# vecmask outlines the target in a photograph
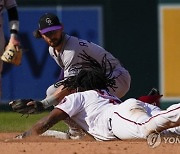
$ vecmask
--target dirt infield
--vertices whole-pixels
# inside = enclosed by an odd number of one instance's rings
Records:
[[[154,148],[150,148],[146,141],[140,141],[142,140],[134,141],[111,141],[105,142],[95,141],[91,139],[87,138],[86,138],[82,140],[61,140],[53,138],[47,137],[42,137],[23,139],[25,140],[3,141],[6,139],[13,138],[18,133],[0,133],[0,153],[3,154],[23,154],[21,153],[28,154],[124,154],[122,153],[131,154],[138,154],[142,153],[147,154],[151,153],[153,154],[157,153],[162,154],[167,154],[171,153],[175,154],[179,154],[180,148],[180,143],[176,143],[172,144],[168,143],[161,143],[158,147]]]

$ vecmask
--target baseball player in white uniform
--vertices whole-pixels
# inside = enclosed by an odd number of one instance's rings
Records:
[[[17,4],[15,0],[0,0],[0,37],[0,57],[3,54],[6,43],[9,43],[5,41],[3,25],[3,13],[4,9],[6,9],[8,14],[9,21],[10,37],[9,42],[10,42],[15,45],[19,45],[20,44],[18,38],[17,39],[17,34],[19,30],[19,22],[18,17]],[[3,63],[1,59],[0,60],[0,97],[1,95],[1,75],[3,67]],[[7,27],[8,29],[8,26]]]
[[[38,122],[30,129],[17,137],[22,138],[29,136],[36,135],[40,135],[59,121],[65,119],[69,117],[75,121],[83,130],[93,136],[97,140],[104,140],[102,141],[118,139],[124,140],[127,139],[146,139],[150,134],[155,132],[160,133],[168,129],[175,133],[180,128],[180,104],[175,104],[171,106],[165,110],[162,110],[156,106],[131,98],[123,102],[117,97],[110,94],[108,90],[107,85],[111,87],[115,85],[113,81],[115,80],[111,77],[112,69],[111,69],[108,77],[104,71],[107,67],[111,65],[108,60],[104,57],[102,64],[106,64],[103,66],[98,66],[96,60],[86,55],[81,57],[84,58],[85,62],[72,66],[74,70],[80,72],[73,77],[69,77],[65,80],[63,82],[64,87],[68,89],[71,93],[70,95],[66,96],[59,102],[48,116],[42,119]]]

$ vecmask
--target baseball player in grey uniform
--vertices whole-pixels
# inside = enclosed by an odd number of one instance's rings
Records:
[[[112,69],[111,69],[108,77],[104,71],[111,65],[107,59],[103,59],[102,66],[98,65],[96,60],[86,55],[82,57],[86,61],[76,65],[74,65],[74,70],[80,72],[73,77],[71,76],[64,80],[63,83],[64,87],[69,89],[72,93],[61,100],[55,107],[49,115],[38,122],[29,130],[16,137],[19,138],[24,138],[28,136],[33,136],[40,135],[59,121],[69,117],[75,121],[84,131],[91,135],[97,140],[104,140],[102,141],[120,139],[124,140],[129,139],[145,139],[153,133],[161,133],[167,130],[180,135],[180,104],[175,104],[171,106],[165,110],[162,110],[156,106],[143,102],[133,98],[128,99],[123,102],[117,97],[109,93],[107,86],[113,87],[115,84],[111,77]]]
[[[122,97],[126,94],[130,87],[131,78],[129,73],[120,63],[118,59],[113,56],[110,52],[108,52],[103,48],[91,42],[84,40],[78,38],[64,33],[64,29],[57,16],[51,13],[47,13],[43,15],[42,15],[39,20],[39,28],[34,32],[34,36],[37,38],[43,38],[47,43],[49,46],[49,52],[51,56],[56,62],[64,71],[64,78],[75,75],[77,73],[70,70],[72,69],[70,69],[72,65],[78,62],[82,62],[84,60],[80,58],[79,59],[79,54],[85,52],[89,55],[94,58],[99,62],[101,61],[103,56],[106,54],[107,58],[110,62],[114,68],[112,75],[115,79],[117,89],[116,87],[114,90],[110,88],[110,92],[121,98]],[[56,91],[58,91],[57,84],[55,86],[53,85],[48,88],[47,93],[47,97],[45,101],[44,102],[43,100],[44,104],[48,104],[52,105],[52,102],[56,99],[51,95]],[[58,97],[57,95],[56,100]]]
[[[10,43],[10,42],[15,45],[19,45],[20,44],[18,38],[17,39],[17,34],[19,30],[19,22],[18,17],[17,4],[15,0],[0,0],[0,37],[0,57],[3,54],[6,43]],[[8,14],[9,21],[10,37],[8,42],[5,41],[4,33],[3,28],[3,13],[4,9],[6,9]],[[3,63],[1,59],[0,60],[0,86],[1,84],[1,74],[3,66]],[[0,87],[0,97],[1,95],[1,85]],[[8,26],[7,27],[8,29]]]

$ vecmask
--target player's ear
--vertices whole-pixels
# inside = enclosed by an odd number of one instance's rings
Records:
[[[42,38],[42,36],[39,30],[35,30],[33,33],[33,35],[34,37],[40,39],[38,38]]]

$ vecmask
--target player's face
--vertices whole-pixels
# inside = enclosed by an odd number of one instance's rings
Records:
[[[49,46],[54,47],[56,47],[60,45],[62,41],[61,39],[62,37],[62,30],[53,30],[55,31],[51,31],[46,33],[42,35],[43,39],[47,42]]]

